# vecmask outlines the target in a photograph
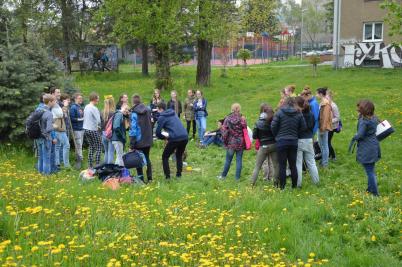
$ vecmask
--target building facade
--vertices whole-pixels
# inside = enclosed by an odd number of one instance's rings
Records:
[[[394,42],[402,43],[402,36],[389,37],[389,25],[384,21],[387,14],[386,10],[382,9],[379,5],[384,1],[380,0],[335,0],[334,29],[334,43],[335,65],[341,67],[376,67],[389,68],[402,67],[402,46],[391,44]],[[402,4],[402,0],[398,0]]]

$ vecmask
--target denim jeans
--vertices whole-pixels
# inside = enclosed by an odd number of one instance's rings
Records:
[[[273,163],[271,167],[272,168],[268,167],[269,171],[269,173],[273,173],[273,178],[274,176],[275,181],[278,181],[278,175],[279,169],[276,150],[276,145],[274,144],[268,144],[270,145],[265,145],[260,147],[257,153],[256,162],[256,164],[252,175],[251,182],[254,186],[255,184],[260,170],[264,162],[267,161],[269,167],[269,160],[271,159],[272,163]]]
[[[116,152],[116,157],[115,164],[120,166],[124,166],[124,163],[122,158],[124,149],[124,146],[122,142],[118,141],[112,141],[112,146],[113,144],[114,149]],[[113,157],[112,158],[113,160]]]
[[[38,160],[37,167],[39,172],[45,175],[48,175],[52,173],[51,164],[51,158],[52,142],[51,140],[47,140],[43,138],[38,138],[40,139],[36,139],[36,143],[38,152]]]
[[[368,186],[367,191],[372,194],[376,196],[378,196],[378,189],[376,177],[375,172],[375,163],[365,163],[367,164],[362,164],[366,172],[368,179]]]
[[[227,149],[226,154],[226,158],[224,167],[223,171],[221,175],[223,178],[226,177],[229,171],[231,165],[232,159],[233,161],[234,154],[236,154],[236,171],[235,178],[236,180],[240,180],[241,173],[242,167],[242,162],[243,150],[240,150],[236,151],[232,149]]]
[[[51,146],[50,163],[51,173],[54,173],[58,171],[58,168],[56,164],[56,144],[53,144],[51,141]]]
[[[112,164],[114,159],[114,152],[115,150],[111,140],[107,139],[102,133],[102,142],[104,149],[104,163],[107,164]]]
[[[298,188],[302,186],[302,171],[303,159],[306,164],[308,170],[312,179],[313,183],[316,184],[319,182],[319,176],[315,160],[314,155],[313,139],[299,139],[298,142],[297,159],[296,164],[298,176],[297,184]]]
[[[196,121],[198,132],[199,141],[201,142],[203,139],[206,129],[206,124],[207,122],[206,117],[198,117],[196,120]]]
[[[215,135],[211,136],[205,136],[202,141],[202,145],[207,146],[211,144],[214,144],[218,146],[222,146],[223,144],[223,143],[222,139],[218,137]]]
[[[58,167],[61,163],[61,160],[63,160],[64,167],[70,167],[69,159],[70,145],[68,137],[66,132],[56,132],[57,143],[55,149],[55,163]],[[60,158],[60,154],[62,155],[62,159]]]
[[[321,163],[321,166],[326,167],[328,166],[329,156],[328,137],[328,131],[321,132],[321,130],[318,135],[318,140],[322,155]]]

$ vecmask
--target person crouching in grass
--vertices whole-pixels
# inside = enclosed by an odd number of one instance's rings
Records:
[[[224,120],[224,119],[217,121],[217,129],[213,131],[207,131],[204,136],[203,140],[202,140],[200,148],[205,148],[211,144],[214,144],[220,147],[223,145],[222,132],[222,128]]]

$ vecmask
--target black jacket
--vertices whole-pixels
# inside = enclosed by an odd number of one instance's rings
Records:
[[[305,130],[300,131],[299,134],[299,139],[309,139],[313,138],[313,134],[315,123],[315,121],[314,114],[310,111],[306,112],[304,112],[302,113],[306,126]]]
[[[131,112],[136,114],[135,123],[138,125],[134,125],[140,130],[140,134],[135,134],[140,136],[140,140],[136,140],[135,144],[132,144],[134,148],[142,148],[151,147],[153,143],[153,136],[151,120],[151,111],[143,104],[141,103],[137,105],[133,107],[132,106]],[[132,124],[133,123],[133,119],[131,119]],[[133,128],[133,125],[130,127]],[[133,118],[133,116],[130,117]]]
[[[271,124],[271,128],[277,142],[280,140],[297,140],[300,132],[304,131],[306,128],[306,124],[302,115],[302,113],[298,112],[294,107],[286,106],[279,109],[279,111],[275,113],[273,120]]]
[[[260,140],[260,144],[263,145],[274,144],[275,142],[275,138],[272,132],[271,127],[271,121],[267,121],[266,119],[259,119],[256,123],[254,128],[253,131],[253,139],[258,139]]]

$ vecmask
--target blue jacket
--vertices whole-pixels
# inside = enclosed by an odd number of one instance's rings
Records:
[[[317,133],[319,125],[319,115],[320,111],[319,104],[314,96],[309,100],[309,104],[311,108],[311,113],[312,111],[315,121],[315,122],[313,130],[313,135],[315,135]]]
[[[381,157],[381,153],[379,141],[377,140],[376,133],[376,129],[379,122],[377,118],[373,117],[370,119],[361,117],[358,121],[357,132],[355,136],[353,137],[352,142],[357,141],[357,149],[356,158],[359,163],[363,164],[370,163],[374,163],[378,161]]]
[[[193,108],[195,116],[195,119],[203,117],[207,117],[208,116],[207,107],[207,101],[204,97],[202,100],[202,105],[200,106],[197,105],[198,101],[198,99],[195,100],[193,104]]]
[[[73,130],[76,131],[82,131],[83,129],[83,108],[79,105],[75,103],[73,103],[70,108],[70,118]],[[81,114],[80,112],[81,110]]]
[[[174,110],[170,109],[166,110],[161,113],[157,123],[156,136],[161,139],[166,139],[166,137],[161,134],[163,128],[169,135],[167,139],[169,140],[167,141],[174,141],[172,142],[179,141],[188,140],[188,134],[182,123],[179,118],[176,114]]]
[[[119,141],[123,143],[123,146],[126,142],[126,132],[124,120],[124,116],[122,112],[118,111],[117,111],[114,116],[113,121],[113,128],[111,141]]]

